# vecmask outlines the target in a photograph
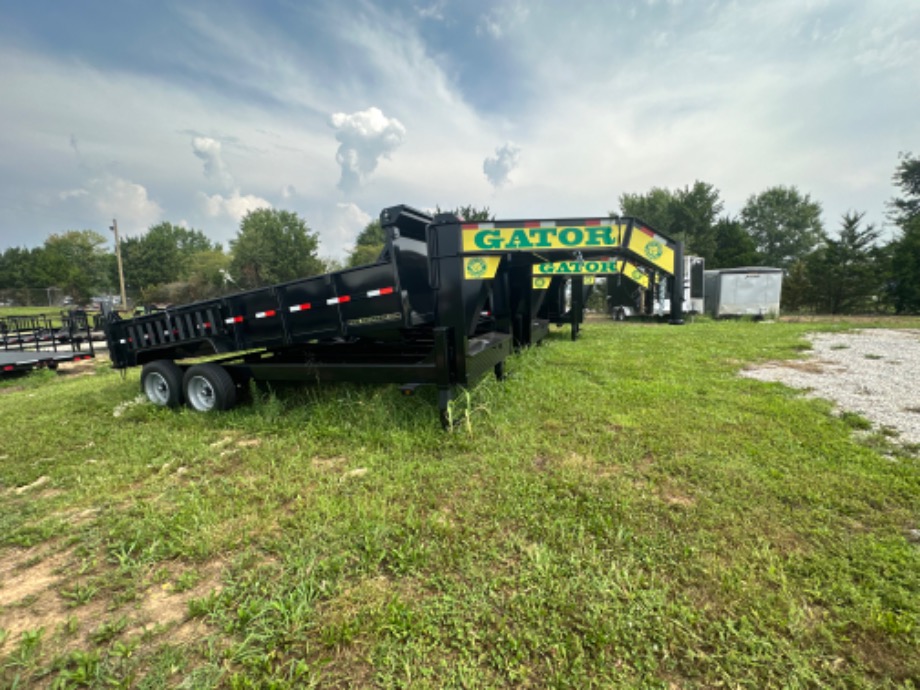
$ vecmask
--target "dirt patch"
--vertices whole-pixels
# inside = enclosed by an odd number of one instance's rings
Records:
[[[197,575],[199,581],[192,587],[179,592],[172,582],[149,587],[141,598],[136,611],[139,627],[146,629],[156,626],[172,627],[186,620],[189,602],[207,595],[213,591],[219,592],[222,587],[220,579],[225,565],[220,561],[214,561],[193,570]],[[189,621],[180,627],[195,628],[194,621]]]
[[[57,371],[59,375],[72,377],[83,376],[90,376],[95,375],[98,362],[93,360],[82,360],[68,363],[63,363],[58,367]]]
[[[71,550],[57,551],[45,545],[28,549],[11,551],[0,559],[0,627],[7,631],[7,638],[0,646],[0,654],[14,650],[24,632],[44,629],[46,638],[74,616],[81,622],[81,628],[93,629],[102,619],[105,607],[103,602],[97,600],[75,608],[59,596],[58,589],[66,580],[65,570],[74,558]]]
[[[667,488],[661,492],[661,498],[667,505],[679,507],[683,508],[687,508],[695,506],[695,501],[692,497],[688,496],[673,488]]]
[[[71,559],[71,551],[55,552],[44,545],[22,550],[14,550],[0,558],[0,607],[7,607],[39,594],[59,580],[59,573]]]
[[[0,395],[9,394],[23,391],[26,389],[22,386],[12,386],[0,388]]]
[[[314,457],[311,461],[312,468],[322,471],[337,471],[344,467],[348,462],[348,457],[340,456],[326,458],[320,457]]]
[[[73,566],[74,556],[71,550],[57,552],[44,546],[10,551],[0,559],[0,627],[6,631],[6,638],[0,646],[0,655],[14,650],[23,633],[43,628],[46,640],[53,633],[67,626],[82,632],[67,644],[75,646],[87,642],[94,630],[113,618],[126,617],[130,623],[120,635],[140,634],[152,630],[169,630],[172,641],[178,636],[190,641],[203,634],[205,624],[196,620],[187,620],[189,602],[221,588],[220,580],[224,565],[220,560],[180,571],[166,584],[149,584],[132,603],[116,608],[101,595],[84,604],[75,606],[61,595],[61,591],[73,582],[67,571]],[[196,582],[192,587],[179,591],[177,584],[194,572]],[[147,582],[152,578],[153,570],[141,578]]]

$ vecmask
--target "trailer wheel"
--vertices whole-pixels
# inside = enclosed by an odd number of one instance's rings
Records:
[[[151,402],[156,405],[168,407],[178,407],[182,401],[183,377],[181,369],[172,360],[157,360],[144,365],[141,376],[141,390]]]
[[[184,375],[183,384],[187,404],[198,412],[207,412],[217,410],[227,410],[235,405],[237,397],[236,386],[229,372],[218,364],[210,363],[206,363],[192,366]]]

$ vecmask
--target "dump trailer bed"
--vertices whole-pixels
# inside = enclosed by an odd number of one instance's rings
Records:
[[[185,401],[197,409],[225,409],[235,402],[235,391],[248,380],[395,383],[411,393],[419,385],[436,385],[442,422],[446,422],[448,405],[458,386],[470,387],[488,373],[502,377],[504,360],[514,350],[510,321],[482,317],[483,296],[492,296],[491,280],[452,281],[432,286],[427,229],[432,217],[403,205],[386,210],[380,217],[387,234],[386,249],[376,263],[189,304],[129,319],[111,315],[104,329],[115,368],[143,366],[142,387],[152,401],[172,406]],[[188,359],[216,355],[208,364],[193,364]]]

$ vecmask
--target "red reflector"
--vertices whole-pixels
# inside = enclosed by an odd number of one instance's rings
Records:
[[[540,221],[528,221],[524,223],[524,227],[527,228],[533,228],[542,226]]]
[[[464,230],[476,229],[480,228],[478,223],[472,223],[470,224],[462,224],[461,227]]]
[[[348,296],[342,296],[337,299],[340,304],[350,302],[352,297]]]
[[[590,220],[586,220],[584,224],[585,224],[586,228],[588,226],[597,226],[601,225],[601,221],[599,220],[594,219]]]
[[[211,323],[209,322],[205,322],[203,325],[204,328],[207,329],[211,328]]]
[[[380,290],[380,294],[383,295],[391,294],[395,291],[393,287],[385,287],[387,288],[383,288]]]
[[[15,368],[11,365],[6,365],[8,366],[4,366],[3,370],[6,371],[13,371],[14,369]]]

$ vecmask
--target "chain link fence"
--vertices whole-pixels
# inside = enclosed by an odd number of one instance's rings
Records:
[[[46,288],[20,288],[0,289],[0,307],[45,307],[54,309],[72,307],[82,307],[92,309],[98,309],[101,302],[107,301],[117,307],[121,305],[119,295],[101,294],[92,296],[86,303],[79,303],[62,289],[53,287]],[[129,291],[127,296],[129,308],[137,303],[136,297]]]

